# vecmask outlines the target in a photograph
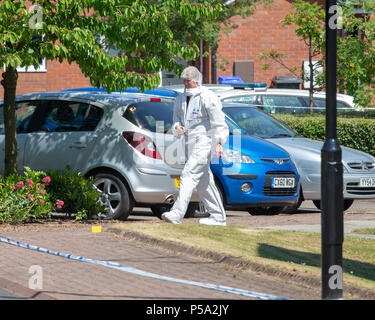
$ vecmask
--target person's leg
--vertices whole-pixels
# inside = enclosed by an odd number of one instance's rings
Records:
[[[208,165],[205,169],[200,181],[197,186],[197,190],[202,202],[210,216],[209,218],[219,222],[226,222],[226,216],[225,211],[219,191],[215,183],[213,175],[209,166]]]
[[[200,148],[194,148],[188,158],[181,175],[180,188],[178,196],[170,211],[162,215],[162,218],[168,222],[177,223],[184,217],[191,198],[193,192],[199,183],[203,174],[207,171],[205,169],[209,165],[208,158],[209,160],[210,149],[207,147],[202,147]]]

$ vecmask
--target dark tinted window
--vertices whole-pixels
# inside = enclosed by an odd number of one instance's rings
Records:
[[[142,102],[129,105],[123,116],[125,118],[140,128],[148,130],[154,132],[163,132],[167,133],[171,129],[173,122],[173,103],[159,102]]]
[[[88,131],[94,131],[104,112],[100,108],[84,103],[68,101],[62,101],[46,100],[38,115],[38,119],[33,127],[33,131],[50,132]]]
[[[41,101],[29,101],[25,102],[17,102],[15,106],[16,124],[16,129],[17,133],[23,133],[27,132],[29,127],[31,118],[40,102]],[[4,134],[4,105],[0,105],[0,134]]]

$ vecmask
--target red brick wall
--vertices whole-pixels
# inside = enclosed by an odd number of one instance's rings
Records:
[[[47,61],[46,64],[47,72],[20,72],[19,75],[16,94],[20,94],[36,92],[51,91],[60,90],[70,88],[91,86],[89,79],[83,76],[77,64],[73,63],[70,65],[66,62],[60,63],[56,61]],[[1,85],[0,94],[0,98],[3,98],[3,88]],[[0,74],[2,74],[2,70]]]
[[[239,27],[227,36],[223,34],[218,49],[218,61],[225,59],[228,63],[224,71],[217,69],[217,76],[228,76],[233,75],[233,62],[239,60],[250,60],[254,62],[254,82],[264,82],[270,85],[271,81],[274,76],[293,76],[290,72],[276,63],[272,63],[267,70],[262,70],[262,62],[259,57],[259,53],[272,49],[280,53],[287,54],[283,60],[289,67],[298,67],[297,73],[300,72],[303,60],[308,60],[308,53],[307,48],[304,43],[298,40],[293,27],[283,27],[280,22],[291,10],[291,2],[283,0],[274,0],[270,8],[264,8],[261,6],[250,16],[244,19],[237,17],[232,19]]]

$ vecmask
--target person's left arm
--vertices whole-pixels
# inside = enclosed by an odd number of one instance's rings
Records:
[[[220,100],[215,94],[210,92],[210,94],[205,97],[205,107],[209,117],[210,121],[211,128],[210,132],[215,150],[216,154],[221,157],[223,150],[222,146],[226,141],[229,134],[229,130],[225,120],[225,115],[222,109],[222,105]]]

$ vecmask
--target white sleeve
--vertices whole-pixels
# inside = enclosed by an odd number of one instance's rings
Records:
[[[182,96],[180,93],[176,98],[174,102],[173,115],[173,122],[172,127],[171,129],[174,136],[178,136],[180,135],[176,130],[176,126],[182,124],[181,114],[182,106]]]
[[[225,119],[225,115],[222,109],[222,105],[220,100],[215,94],[210,92],[210,94],[205,95],[204,101],[206,110],[210,119],[210,123],[211,127],[210,132],[214,147],[219,143],[224,144],[229,136],[229,129],[226,123]]]

